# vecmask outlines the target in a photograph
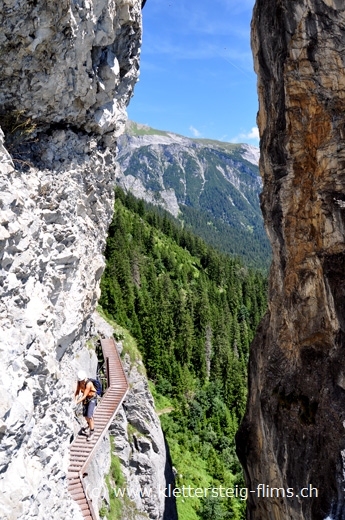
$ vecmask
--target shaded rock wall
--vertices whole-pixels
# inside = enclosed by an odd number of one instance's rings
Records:
[[[102,253],[113,210],[113,190],[116,168],[114,156],[105,145],[113,142],[123,125],[126,105],[132,94],[137,77],[141,32],[141,0],[92,0],[34,1],[6,0],[0,3],[1,32],[0,39],[0,117],[21,113],[25,120],[30,116],[37,126],[24,144],[11,142],[12,161],[0,138],[0,352],[1,379],[0,426],[0,515],[4,520],[31,519],[77,519],[82,517],[67,493],[68,446],[73,432],[73,395],[76,371],[81,368],[91,371],[95,364],[94,354],[85,349],[85,342],[92,332],[90,318],[99,296],[99,282],[104,266]]]
[[[344,490],[345,408],[345,238],[344,234],[345,214],[345,67],[345,4],[338,0],[257,0],[252,23],[252,45],[258,78],[259,106],[258,122],[261,138],[260,170],[264,181],[262,208],[273,252],[269,291],[269,310],[258,331],[251,349],[248,404],[246,414],[237,438],[239,454],[245,468],[247,485],[253,490],[261,483],[274,487],[294,488],[294,496],[290,498],[257,498],[254,493],[250,494],[247,517],[251,519],[339,519],[345,517]],[[297,495],[299,490],[310,484],[318,489],[318,498],[303,498]]]

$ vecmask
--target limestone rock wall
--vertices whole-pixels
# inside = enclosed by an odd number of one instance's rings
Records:
[[[99,282],[104,266],[102,253],[113,210],[113,190],[116,167],[114,155],[105,145],[113,142],[124,124],[125,110],[137,79],[141,36],[141,0],[82,0],[36,1],[5,0],[0,3],[1,32],[0,39],[0,118],[20,114],[23,120],[33,119],[37,126],[24,144],[9,147],[13,160],[4,146],[3,134],[0,135],[0,362],[1,369],[0,390],[0,515],[3,520],[31,519],[79,519],[81,515],[67,493],[68,446],[74,429],[72,402],[76,371],[80,368],[95,370],[94,354],[84,346],[92,331],[90,321],[99,293]]]
[[[247,485],[254,491],[260,482],[271,487],[294,488],[294,497],[287,498],[259,498],[250,493],[247,517],[254,520],[303,519],[341,519],[345,517],[344,489],[345,421],[345,235],[345,146],[344,142],[345,116],[345,9],[344,2],[337,0],[257,0],[252,21],[252,45],[258,78],[259,108],[258,121],[261,139],[260,167],[264,185],[261,202],[268,234],[273,247],[273,261],[270,275],[269,310],[259,329],[251,349],[248,407],[238,437],[238,450],[245,469]],[[318,489],[318,498],[301,498],[299,490],[310,485]]]
[[[2,372],[1,385],[1,470],[1,500],[8,518],[20,518],[20,512],[35,514],[37,503],[39,514],[46,518],[55,494],[58,498],[57,509],[64,507],[63,493],[68,459],[67,449],[73,426],[71,399],[76,370],[80,364],[75,356],[85,343],[89,327],[87,320],[97,301],[99,279],[103,269],[102,250],[112,209],[113,195],[113,168],[105,168],[104,164],[109,154],[96,151],[80,164],[68,164],[67,169],[40,170],[35,167],[24,173],[11,168],[7,163],[0,181],[2,206],[1,217],[2,242],[1,253],[1,308],[0,351]],[[85,147],[87,141],[76,137],[73,133],[58,131],[45,142],[45,152],[77,155],[79,146]]]
[[[69,123],[83,129],[102,134],[115,130],[117,135],[121,134],[126,120],[125,108],[132,94],[133,77],[137,75],[139,63],[141,21],[139,0],[64,0],[49,2],[42,0],[2,0],[0,4],[0,24],[2,28],[0,36],[0,67],[3,71],[1,78],[0,106],[2,110],[23,110],[42,124],[56,122]]]

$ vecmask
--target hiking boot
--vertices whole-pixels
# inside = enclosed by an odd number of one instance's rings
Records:
[[[90,430],[89,435],[87,437],[87,441],[89,441],[93,439],[94,435],[94,430]]]

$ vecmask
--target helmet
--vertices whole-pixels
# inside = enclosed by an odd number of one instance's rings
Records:
[[[86,372],[82,370],[80,370],[79,372],[78,370],[77,378],[78,376],[78,381],[84,381],[87,377]]]

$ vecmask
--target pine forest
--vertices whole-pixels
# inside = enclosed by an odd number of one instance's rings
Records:
[[[177,469],[176,486],[210,487],[220,485],[227,487],[244,486],[242,471],[236,455],[234,437],[246,407],[247,379],[247,368],[250,344],[267,305],[267,281],[265,273],[247,267],[239,260],[218,251],[160,211],[116,187],[115,213],[110,227],[105,254],[107,265],[101,283],[101,305],[106,314],[136,338],[146,369],[157,408],[162,410],[160,417],[163,430],[169,447],[173,466]],[[240,499],[210,497],[177,499],[179,520],[244,519],[245,501]]]

